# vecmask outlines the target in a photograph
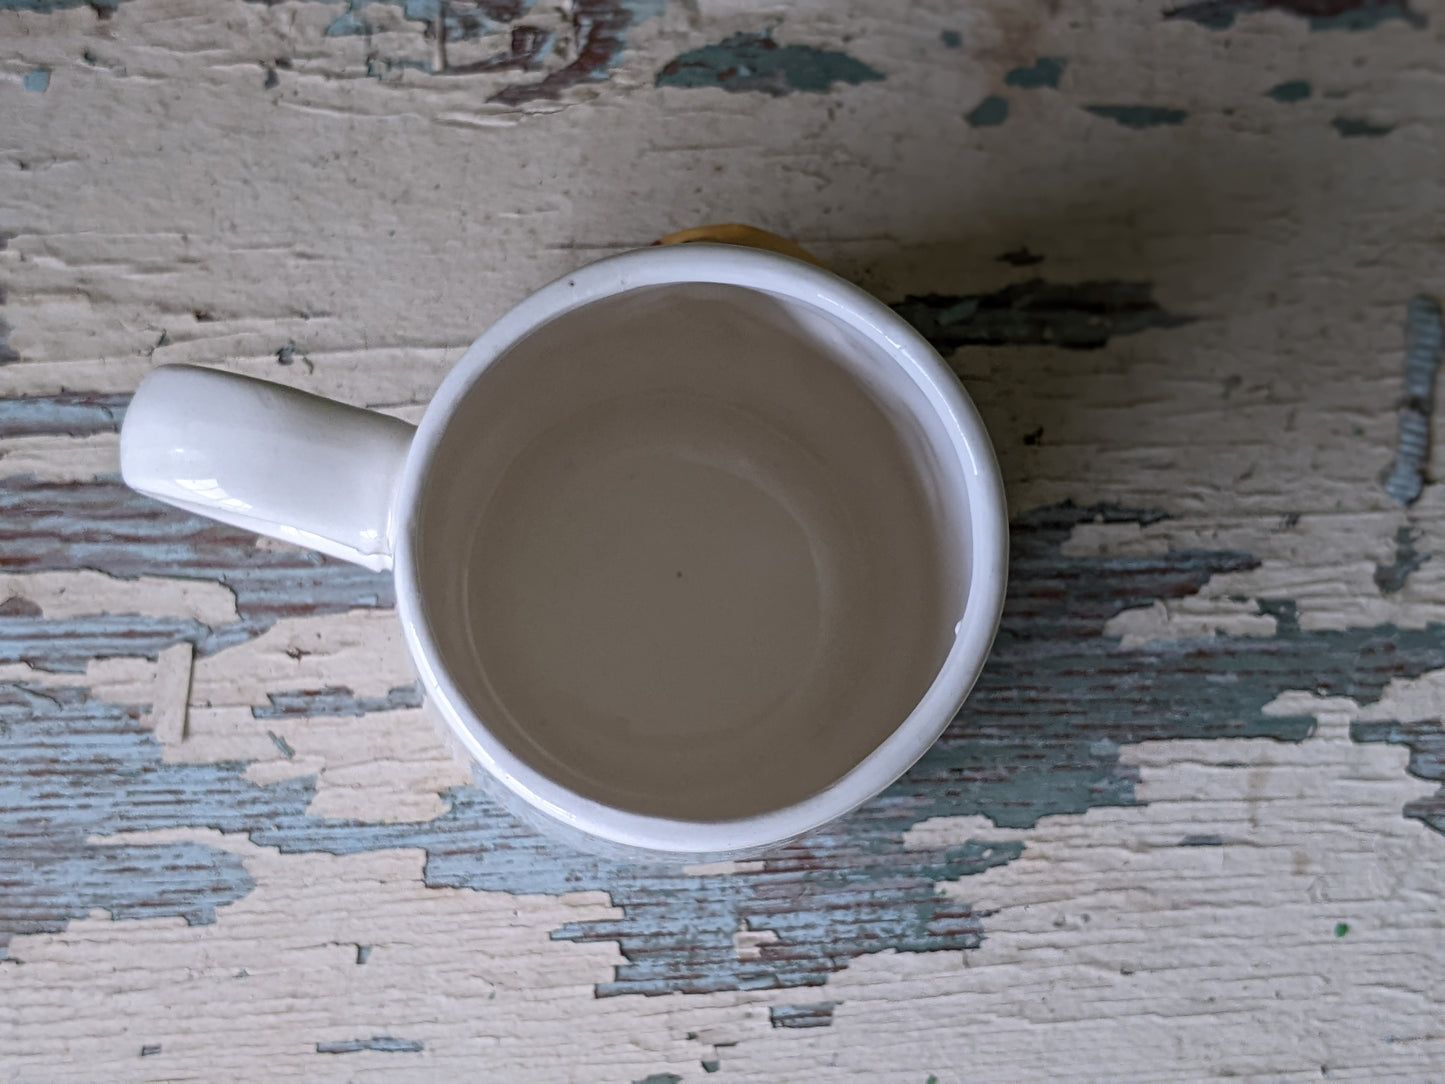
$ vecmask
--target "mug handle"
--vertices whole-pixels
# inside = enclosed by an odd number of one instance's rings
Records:
[[[380,571],[391,569],[396,517],[392,499],[416,428],[400,420],[260,379],[187,365],[166,365],[153,370],[139,385],[127,410],[120,434],[121,473],[126,484],[139,492],[182,509]]]

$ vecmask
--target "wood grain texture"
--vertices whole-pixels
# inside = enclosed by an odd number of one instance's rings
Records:
[[[1445,1075],[1439,887],[1445,844],[1445,500],[1424,313],[1439,312],[1445,7],[1438,0],[944,5],[679,3],[654,0],[325,2],[0,0],[0,813],[0,1074],[18,1080],[199,1078],[641,1080],[1434,1079]],[[706,221],[748,221],[790,237],[897,308],[949,357],[994,433],[1011,498],[1013,569],[1004,627],[981,685],[937,747],[876,803],[763,859],[678,870],[616,865],[541,839],[492,803],[426,716],[405,657],[387,579],[156,506],[118,483],[115,437],[131,391],[151,366],[172,360],[222,365],[412,419],[478,331],[533,289],[582,263]]]

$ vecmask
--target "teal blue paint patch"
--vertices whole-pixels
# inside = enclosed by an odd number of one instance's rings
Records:
[[[410,70],[429,72],[431,67],[429,62],[413,60],[368,57],[366,70],[368,77],[383,79],[392,73]],[[280,365],[293,365],[297,356],[294,346],[289,345],[277,351],[277,360]],[[308,366],[312,363],[302,355],[302,359]]]
[[[1030,66],[1014,68],[1005,75],[1005,85],[1024,89],[1058,88],[1067,61],[1061,58],[1042,57]]]
[[[1439,302],[1433,297],[1421,295],[1412,299],[1407,308],[1405,319],[1404,400],[1400,409],[1396,455],[1384,480],[1384,489],[1399,505],[1408,506],[1418,499],[1423,489],[1432,440],[1432,419],[1435,408],[1437,374],[1445,354],[1445,322]]]
[[[26,91],[38,93],[45,93],[50,85],[51,70],[47,68],[37,68],[27,73],[23,78],[23,87]]]
[[[1068,349],[1095,349],[1103,347],[1115,336],[1134,334],[1154,328],[1174,328],[1190,324],[1193,318],[1169,313],[1154,300],[1149,284],[1111,281],[1058,284],[1035,279],[983,295],[913,295],[891,306],[943,353],[965,346],[1050,345]]]
[[[185,618],[116,614],[87,615],[55,620],[0,602],[0,661],[23,661],[53,672],[83,672],[89,659],[119,657],[155,658],[168,647],[187,641],[203,656],[259,636],[279,618],[392,606],[392,578],[304,552],[259,550],[254,535],[175,510],[133,492],[114,479],[57,484],[16,477],[0,479],[0,522],[24,526],[0,536],[0,572],[94,570],[127,580],[147,576],[220,583],[235,595],[239,620],[214,628]],[[114,430],[125,405],[118,398],[79,393],[0,402],[0,434],[68,433],[77,435]],[[377,711],[408,706],[418,698],[415,690],[399,689],[376,702]],[[267,718],[283,717],[300,706],[285,695],[261,714]],[[369,703],[343,698],[333,703],[319,698],[313,707],[365,711]]]
[[[1383,596],[1398,593],[1404,587],[1408,577],[1431,559],[1431,555],[1418,552],[1414,547],[1419,535],[1409,526],[1401,526],[1396,531],[1394,561],[1387,565],[1377,564],[1372,578]]]
[[[778,46],[768,32],[754,34],[737,33],[719,43],[683,53],[663,67],[655,77],[656,86],[692,88],[715,87],[734,93],[754,91],[776,96],[797,92],[824,93],[836,84],[854,85],[884,79],[883,74],[848,54],[802,45]]]
[[[1366,2],[1343,4],[1337,13],[1312,15],[1308,20],[1311,31],[1346,31],[1355,32],[1371,30],[1386,22],[1394,20],[1402,21],[1414,29],[1423,29],[1428,23],[1428,18],[1414,11],[1407,3],[1394,3],[1387,0],[1366,0]]]
[[[126,394],[61,392],[57,394],[0,399],[0,438],[59,435],[81,437],[118,431],[131,397]]]
[[[986,98],[965,116],[967,123],[976,128],[983,128],[1000,126],[1006,121],[1009,114],[1009,104],[1006,98],[995,95]]]
[[[0,317],[0,366],[20,361],[20,355],[8,344],[8,336],[12,328],[4,319]],[[0,287],[0,305],[4,304],[6,295],[3,287]]]
[[[1413,777],[1438,782],[1445,782],[1445,732],[1437,719],[1408,722],[1358,722],[1351,725],[1351,738],[1358,743],[1383,743],[1406,746],[1411,752],[1407,770]]]
[[[376,712],[421,708],[423,701],[422,693],[416,684],[392,688],[382,697],[358,697],[346,686],[328,686],[318,690],[306,690],[268,694],[269,706],[251,708],[253,718],[267,720],[291,717],[357,717]]]
[[[0,684],[0,732],[5,754],[0,760],[0,868],[11,888],[0,895],[0,957],[14,935],[57,931],[98,908],[118,919],[181,917],[193,925],[213,922],[217,908],[248,895],[254,885],[239,856],[195,842],[107,846],[91,839],[176,825],[178,816],[193,824],[234,831],[279,807],[293,807],[314,791],[310,782],[287,781],[269,789],[247,784],[240,776],[245,764],[166,765],[157,742],[142,720],[143,707],[115,705],[93,700],[85,688],[25,682]]]
[[[805,1004],[776,1006],[771,1007],[769,1011],[770,1024],[773,1028],[806,1029],[831,1026],[833,1014],[838,1002],[826,1001]]]
[[[240,620],[211,630],[194,643],[202,656],[254,638],[284,616],[316,615],[393,606],[394,592],[392,577],[308,552],[258,549],[254,534],[180,511],[135,493],[114,477],[85,482],[49,482],[18,476],[0,479],[0,523],[23,524],[23,529],[5,537],[0,549],[0,572],[94,570],[125,579],[153,576],[218,583],[233,591]],[[96,411],[103,415],[108,406],[77,407],[72,404],[25,404],[16,414],[24,425],[98,425]],[[143,619],[132,619],[144,651],[125,651],[126,630],[120,625],[107,627],[116,636],[106,655],[151,654],[159,642]],[[174,627],[172,642],[191,640],[197,629],[189,625]]]
[[[1210,30],[1219,31],[1231,28],[1238,17],[1266,11],[1279,11],[1307,19],[1311,31],[1367,31],[1391,20],[1401,20],[1417,30],[1427,25],[1426,18],[1412,10],[1408,4],[1383,0],[1285,0],[1196,0],[1181,7],[1166,11],[1163,17],[1167,19],[1181,19],[1194,22]]]
[[[1350,738],[1359,743],[1383,743],[1403,746],[1409,749],[1407,772],[1413,777],[1441,784],[1434,794],[1407,803],[1403,810],[1405,816],[1420,821],[1437,832],[1445,834],[1445,732],[1439,720],[1416,721],[1356,722],[1350,725]]]
[[[373,31],[373,27],[358,16],[354,10],[348,9],[332,21],[324,31],[326,37],[360,36],[370,35]]]
[[[940,40],[945,47],[951,49],[957,49],[961,47],[962,43],[962,36],[958,31],[946,29],[940,32]]]
[[[634,1082],[634,1084],[682,1084],[683,1079],[680,1075],[669,1072],[663,1072],[650,1074],[646,1077]]]
[[[568,924],[551,933],[554,940],[618,943],[627,960],[613,980],[595,988],[599,997],[818,986],[854,956],[882,950],[925,951],[973,948],[982,940],[982,926],[968,903],[945,898],[936,886],[1011,861],[1022,852],[1022,844],[973,843],[914,852],[903,847],[903,834],[918,815],[912,804],[883,802],[779,850],[747,873],[693,878],[672,867],[616,862],[571,851],[520,825],[475,787],[450,790],[448,813],[426,826],[368,826],[364,832],[318,821],[300,836],[294,830],[252,837],[289,852],[319,849],[340,853],[391,846],[426,848],[426,883],[436,886],[551,894],[603,890],[622,912],[621,918]],[[779,940],[765,947],[761,960],[738,960],[733,939],[740,926],[773,930]]]
[[[1085,105],[1084,109],[1093,115],[1111,120],[1124,127],[1134,129],[1144,129],[1162,126],[1176,126],[1182,124],[1187,117],[1187,111],[1173,108],[1145,105]]]
[[[400,1039],[388,1036],[374,1036],[368,1039],[317,1042],[315,1047],[317,1054],[347,1054],[368,1051],[384,1053],[418,1053],[424,1051],[424,1043],[419,1040]]]
[[[1285,104],[1292,104],[1309,99],[1312,94],[1312,86],[1310,82],[1303,80],[1290,80],[1275,85],[1266,92],[1267,96],[1277,102]]]
[[[1342,138],[1380,138],[1394,131],[1395,125],[1378,123],[1365,118],[1338,116],[1331,121],[1331,125]]]
[[[1047,816],[1139,803],[1124,747],[1143,741],[1251,737],[1296,742],[1313,732],[1313,717],[1265,715],[1263,709],[1283,691],[1304,687],[1370,704],[1389,683],[1445,667],[1445,626],[1304,631],[1289,599],[1259,599],[1260,611],[1275,616],[1277,633],[1271,638],[1214,637],[1128,648],[1104,631],[1117,613],[1195,594],[1214,576],[1258,567],[1251,554],[1226,550],[1183,550],[1133,557],[1072,557],[1062,549],[1080,523],[1158,523],[1159,511],[1065,504],[1023,513],[1012,524],[1010,590],[995,650],[971,698],[931,752],[879,798],[736,872],[694,877],[674,867],[618,862],[579,853],[534,832],[475,785],[447,790],[443,815],[424,823],[389,824],[311,816],[315,779],[293,779],[262,787],[245,780],[246,763],[167,764],[139,709],[96,702],[82,688],[10,684],[0,693],[0,863],[18,883],[41,886],[23,901],[0,892],[0,937],[57,928],[99,906],[129,917],[175,915],[202,922],[252,889],[238,860],[212,848],[99,847],[86,841],[122,832],[193,826],[237,833],[286,853],[354,854],[397,847],[424,850],[426,885],[523,895],[606,892],[617,917],[569,923],[550,932],[553,940],[616,944],[624,960],[598,997],[821,987],[853,958],[877,952],[963,951],[982,943],[986,921],[960,889],[939,888],[1018,859],[1026,844],[975,839],[954,846],[913,849],[904,845],[909,828],[932,817],[983,815],[1002,826],[1028,828]],[[255,552],[244,536],[128,495],[112,482],[70,485],[9,479],[0,484],[0,523],[25,524],[0,547],[0,569],[100,567],[107,571],[221,579],[249,615],[231,632],[239,643],[275,615],[352,603],[368,582],[323,562],[290,565],[301,555]],[[1438,724],[1382,734],[1353,730],[1358,739],[1411,742],[1417,772],[1440,771]],[[740,928],[774,932],[756,959],[738,960],[733,937]]]
[[[84,672],[90,659],[140,657],[155,660],[161,651],[180,642],[203,643],[212,631],[200,622],[183,618],[104,614],[60,619],[50,619],[28,614],[14,615],[0,614],[0,663],[22,662],[52,672]]]

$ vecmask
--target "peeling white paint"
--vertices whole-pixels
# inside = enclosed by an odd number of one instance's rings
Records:
[[[234,594],[219,583],[145,576],[127,580],[88,570],[71,572],[0,573],[0,601],[17,597],[35,603],[46,618],[58,619],[106,614],[129,614],[153,617],[181,617],[193,619],[213,628],[238,621]]]

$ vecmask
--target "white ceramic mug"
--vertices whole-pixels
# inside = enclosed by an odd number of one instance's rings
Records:
[[[583,844],[690,860],[757,853],[839,816],[881,792],[927,750],[952,719],[982,668],[1000,617],[1006,577],[1007,519],[998,468],[980,417],[937,352],[885,304],[827,271],[784,255],[724,244],[690,244],[633,251],[588,265],[528,297],[478,338],[442,384],[418,426],[241,375],[178,365],[155,369],[138,388],[121,430],[122,475],[137,491],[206,516],[394,574],[399,615],[427,697],[483,772],[477,778],[532,821]]]

